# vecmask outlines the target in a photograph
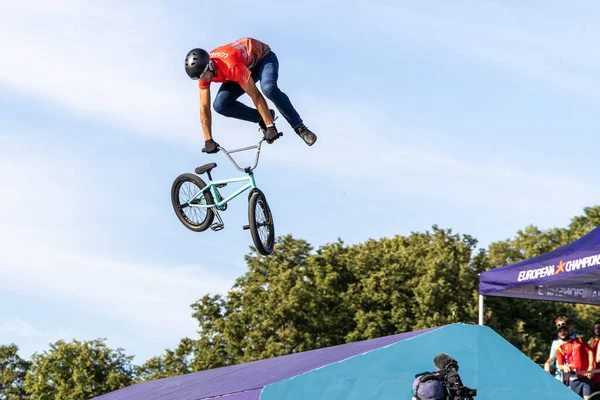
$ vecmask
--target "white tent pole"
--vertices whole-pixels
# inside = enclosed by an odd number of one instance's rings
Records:
[[[483,308],[484,304],[483,297],[480,293],[479,298],[479,325],[483,325]]]

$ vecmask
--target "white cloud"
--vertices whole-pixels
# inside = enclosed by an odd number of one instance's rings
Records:
[[[490,2],[470,3],[468,9],[442,4],[434,8],[421,9],[417,6],[410,9],[398,4],[391,5],[366,3],[362,5],[360,14],[366,24],[376,23],[381,33],[385,34],[377,45],[382,46],[408,38],[418,45],[424,43],[445,48],[467,59],[485,63],[501,70],[510,71],[531,80],[541,82],[550,87],[557,87],[571,94],[585,95],[587,100],[598,105],[597,91],[599,86],[600,57],[597,52],[595,38],[599,32],[593,17],[598,10],[581,10],[565,16],[563,3],[556,3],[556,9],[549,3],[541,19],[538,7],[530,10],[520,5],[507,5]],[[586,8],[580,4],[576,7]]]
[[[221,33],[219,19],[189,17],[194,14],[204,12],[202,3],[189,3],[186,7],[188,14],[183,15],[159,2],[124,2],[113,0],[94,2],[79,0],[66,0],[60,3],[25,0],[18,2],[3,2],[0,7],[0,47],[2,51],[2,67],[0,71],[0,85],[62,107],[69,111],[93,120],[107,121],[137,134],[201,148],[204,144],[199,117],[199,101],[196,83],[186,76],[183,67],[183,60],[187,51],[200,43],[220,43],[221,34],[231,40],[231,33]],[[244,141],[256,127],[223,118],[213,118],[213,131],[225,132],[230,141]]]
[[[93,118],[104,119],[149,135],[157,135],[171,139],[186,141],[193,137],[190,132],[196,122],[197,95],[191,82],[184,79],[181,49],[167,47],[163,36],[169,27],[163,18],[165,12],[155,3],[151,6],[136,7],[123,2],[109,1],[101,3],[69,0],[60,3],[26,0],[22,2],[4,2],[0,14],[0,46],[3,50],[3,59],[0,71],[0,85],[33,95]],[[202,35],[202,28],[196,34]]]
[[[182,35],[182,30],[171,30],[172,26],[186,23],[155,3],[134,5],[117,1],[93,2],[78,0],[51,2],[28,0],[0,4],[0,46],[3,50],[0,86],[31,95],[92,119],[106,120],[141,134],[186,144],[191,142],[201,145],[197,91],[183,72],[182,59],[191,42],[174,43],[172,34]],[[186,265],[175,268],[90,256],[77,241],[85,234],[93,172],[82,155],[54,149],[51,154],[30,142],[0,137],[0,182],[8,195],[0,196],[0,242],[3,246],[0,262],[0,288],[48,295],[85,304],[92,315],[101,314],[144,329],[147,334],[176,340],[192,331],[196,325],[190,315],[189,305],[205,292],[226,292],[232,282],[201,265]],[[381,114],[374,103],[353,104],[351,100],[306,95],[300,90],[288,90],[294,103],[320,138],[314,148],[306,147],[281,117],[277,123],[287,136],[264,149],[261,160],[306,169],[308,178],[320,183],[321,178],[333,185],[366,193],[358,204],[376,204],[380,197],[397,197],[410,196],[434,200],[439,204],[471,205],[524,215],[525,220],[541,215],[554,215],[596,202],[600,189],[584,179],[564,173],[530,173],[506,163],[497,164],[460,158],[439,146],[424,146],[418,135],[433,141],[439,133],[415,132],[394,123],[394,116]],[[447,18],[438,13],[412,11],[369,4],[363,9],[359,8],[362,24],[352,24],[352,14],[340,16],[354,30],[377,25],[379,42],[368,44],[386,46],[403,34],[449,48],[468,57],[594,96],[598,90],[595,75],[600,65],[590,36],[533,33],[530,26],[517,25],[507,29],[494,25]],[[230,148],[254,143],[258,136],[254,125],[215,116],[213,120],[217,141]],[[204,38],[216,41],[213,22],[203,19],[185,39],[198,43]],[[40,332],[17,318],[2,325],[0,331],[37,336]],[[348,36],[315,21],[323,35],[332,33],[348,46]],[[353,37],[351,46],[359,46],[361,37]],[[326,13],[338,14],[337,6]],[[507,10],[504,20],[513,15]]]
[[[86,196],[94,190],[94,173],[85,168],[85,160],[55,149],[45,152],[32,143],[27,144],[28,151],[24,154],[17,150],[26,142],[0,137],[0,147],[6,150],[6,157],[0,158],[0,181],[10,195],[0,196],[0,242],[2,246],[0,261],[0,289],[58,298],[88,305],[94,314],[101,314],[123,321],[132,326],[148,328],[149,336],[176,339],[193,333],[195,324],[189,306],[205,293],[226,293],[232,282],[200,265],[151,266],[108,258],[84,256],[87,247],[76,240],[86,231],[82,226],[94,226],[92,214],[88,213],[93,201]],[[103,193],[94,201],[102,201],[102,197],[111,194]]]
[[[96,118],[105,118],[144,134],[157,135],[164,139],[201,144],[201,134],[197,114],[197,92],[181,71],[180,49],[170,49],[166,38],[168,25],[163,22],[168,10],[152,8],[142,11],[120,2],[94,3],[70,0],[55,8],[30,0],[24,3],[6,5],[0,18],[0,42],[7,55],[0,82],[19,90],[25,90]],[[593,199],[594,190],[588,188],[589,183],[568,175],[557,178],[551,175],[531,174],[503,165],[485,165],[451,156],[440,149],[427,151],[417,143],[403,144],[386,138],[391,130],[402,130],[390,124],[389,116],[381,115],[372,107],[339,102],[333,108],[328,99],[305,96],[293,93],[293,101],[307,118],[307,124],[317,131],[319,139],[315,148],[305,148],[281,117],[277,125],[288,134],[263,155],[286,165],[303,165],[331,179],[360,179],[382,186],[382,192],[436,196],[458,202],[488,205],[506,210],[519,207],[525,212],[544,212],[573,204],[575,196],[549,196],[553,183],[560,178],[573,193],[581,193],[580,199]],[[505,27],[465,20],[449,12],[408,10],[399,6],[370,5],[355,10],[387,33],[408,35],[445,46],[469,57],[474,57],[557,83],[597,93],[581,70],[597,71],[599,58],[588,51],[589,43],[575,33],[563,37],[533,30],[516,22]],[[243,122],[214,117],[216,140],[228,147],[249,144],[247,139],[255,127]],[[498,15],[508,22],[516,10],[495,8],[489,5],[476,11],[484,15]],[[38,73],[36,64],[23,62],[32,54],[41,54],[45,60],[44,79],[30,79]],[[404,22],[399,24],[386,20],[395,18]],[[351,12],[343,18],[353,18]],[[200,39],[205,32],[195,35]]]
[[[187,50],[188,42],[176,48],[169,41],[168,9],[156,5],[141,7],[114,1],[99,3],[70,0],[59,5],[33,0],[3,4],[0,16],[0,45],[4,50],[0,84],[56,102],[74,111],[97,118],[106,119],[144,134],[201,145],[201,134],[197,113],[197,92],[181,70],[181,54]],[[503,165],[489,165],[457,159],[441,150],[425,150],[418,144],[404,144],[384,138],[397,127],[390,125],[390,118],[367,106],[354,107],[340,101],[332,107],[330,100],[292,94],[294,102],[309,117],[306,122],[320,134],[316,148],[305,148],[282,118],[277,125],[288,134],[263,155],[287,165],[303,165],[332,179],[343,177],[372,180],[374,184],[383,184],[385,192],[418,193],[439,196],[455,201],[476,203],[489,202],[491,206],[510,209],[517,205],[527,212],[544,204],[550,209],[567,206],[575,196],[548,197],[554,182],[560,179],[574,193],[581,193],[580,199],[593,199],[595,194],[589,183],[575,177],[525,173],[521,170]],[[376,48],[405,37],[440,45],[473,59],[518,72],[532,78],[595,96],[597,89],[596,73],[600,68],[600,59],[593,50],[588,24],[585,29],[552,32],[547,24],[537,19],[536,27],[526,23],[527,10],[488,3],[471,8],[468,15],[442,5],[432,10],[407,9],[401,6],[360,2],[341,18],[350,27],[354,17],[363,19],[361,26],[378,26],[380,42],[371,44]],[[216,139],[229,147],[246,144],[252,128],[247,123],[214,117]],[[207,37],[212,25],[208,20],[194,33],[199,41]],[[338,30],[321,29],[319,34],[336,35],[332,40],[347,40]],[[44,61],[43,67],[35,63],[33,55],[39,55]],[[487,19],[497,17],[503,23],[490,24]],[[319,18],[324,18],[333,9],[325,9]]]
[[[70,251],[63,251],[38,245],[33,252],[29,246],[12,242],[8,251],[4,252],[0,270],[0,287],[13,290],[24,291],[39,295],[47,295],[88,305],[93,315],[105,315],[134,326],[148,328],[148,336],[177,339],[183,336],[192,334],[197,323],[192,319],[190,305],[203,293],[226,293],[231,283],[227,280],[215,276],[202,267],[196,266],[184,266],[177,268],[159,267],[126,263],[115,260],[92,259]]]
[[[480,206],[506,213],[522,213],[525,218],[553,215],[595,203],[600,195],[598,186],[578,176],[552,169],[541,173],[527,172],[511,165],[509,161],[500,164],[454,156],[440,145],[423,144],[428,140],[433,140],[436,134],[425,132],[413,132],[409,129],[401,127],[395,131],[395,136],[378,134],[388,129],[387,121],[376,113],[361,106],[346,105],[342,108],[331,109],[313,98],[308,112],[318,123],[314,128],[320,136],[314,148],[307,147],[287,128],[288,134],[265,151],[263,156],[276,160],[282,164],[293,164],[310,172],[316,182],[322,178],[328,179],[330,184],[377,193],[377,197],[400,195],[421,198],[433,198],[446,204]],[[312,156],[318,149],[319,157]]]
[[[0,323],[0,334],[6,334],[15,335],[19,337],[26,338],[30,338],[41,337],[43,336],[42,332],[37,329],[30,324],[28,322],[16,317],[14,317],[6,321]]]

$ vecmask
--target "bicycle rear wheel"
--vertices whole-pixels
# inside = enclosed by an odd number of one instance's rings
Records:
[[[198,176],[190,173],[186,173],[177,177],[173,183],[171,191],[171,199],[173,208],[178,218],[183,225],[189,229],[196,232],[200,232],[209,228],[213,221],[214,217],[214,212],[212,208],[198,207],[191,206],[194,204],[199,205],[209,205],[214,204],[214,199],[210,191],[206,191],[201,195],[192,200],[207,184]]]
[[[255,191],[251,196],[249,200],[249,226],[252,238],[258,252],[263,255],[270,255],[274,248],[275,237],[274,224],[271,211],[264,195],[259,191]]]

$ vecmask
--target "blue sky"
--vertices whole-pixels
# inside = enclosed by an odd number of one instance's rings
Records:
[[[176,176],[206,162],[217,162],[216,178],[238,175],[223,154],[204,155],[196,85],[185,76],[182,60],[189,49],[198,46],[210,49],[248,35],[269,43],[280,59],[280,88],[287,93],[308,126],[320,136],[315,146],[307,148],[281,117],[276,124],[285,136],[263,150],[256,177],[273,210],[277,233],[306,239],[316,247],[341,238],[348,244],[430,229],[433,224],[478,237],[481,246],[508,238],[531,222],[543,229],[566,224],[586,206],[598,205],[597,156],[600,140],[596,130],[600,61],[597,48],[599,6],[593,2],[536,2],[462,1],[456,2],[310,1],[295,5],[265,0],[256,5],[232,0],[224,11],[213,2],[103,1],[64,0],[58,4],[29,0],[0,5],[0,48],[4,49],[0,71],[0,178],[4,190],[0,200],[0,303],[0,344],[17,343],[26,358],[57,340],[106,338],[111,347],[123,347],[139,363],[176,345],[181,337],[197,335],[189,305],[207,293],[225,293],[245,270],[244,256],[252,243],[249,232],[241,229],[248,219],[243,196],[224,213],[225,230],[194,233],[181,226],[170,207],[170,187]],[[227,149],[258,142],[257,126],[213,114],[214,138]],[[244,164],[253,154],[238,157]]]

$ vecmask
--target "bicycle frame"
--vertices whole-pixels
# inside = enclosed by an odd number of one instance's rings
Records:
[[[249,189],[255,189],[257,188],[254,177],[253,170],[257,167],[259,159],[261,146],[262,142],[266,139],[262,139],[257,145],[236,149],[228,151],[219,145],[219,147],[239,171],[247,173],[249,175],[242,177],[225,179],[221,180],[209,180],[206,187],[201,190],[188,201],[188,206],[195,207],[210,208],[215,207],[220,208],[239,195]],[[230,155],[230,154],[243,151],[251,150],[253,149],[257,149],[256,157],[254,166],[252,167],[241,168]],[[216,190],[218,186],[236,182],[246,182],[246,184],[219,202]],[[203,194],[208,189],[213,195],[214,204],[192,204],[193,201]]]
[[[257,188],[253,175],[251,172],[248,176],[244,177],[224,179],[222,180],[210,181],[205,188],[204,188],[189,200],[190,203],[203,194],[205,191],[210,190],[213,196],[214,204],[189,204],[192,207],[210,208],[215,206],[219,208],[226,204],[234,198],[249,189],[253,189]],[[216,190],[217,185],[247,181],[247,183],[236,191],[219,202]]]

